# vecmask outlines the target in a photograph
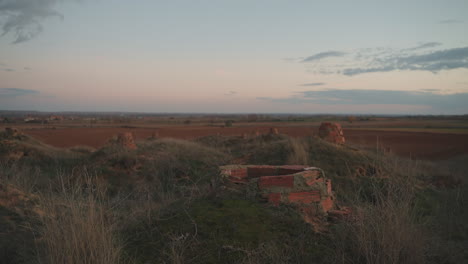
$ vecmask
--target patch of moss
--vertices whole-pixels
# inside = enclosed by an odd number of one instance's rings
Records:
[[[312,228],[304,222],[294,209],[285,207],[276,208],[267,206],[246,200],[234,199],[200,199],[188,204],[179,202],[172,205],[157,219],[151,222],[142,221],[125,230],[127,244],[126,251],[130,256],[137,259],[138,263],[152,262],[169,262],[174,256],[174,249],[177,249],[184,259],[191,263],[238,263],[243,259],[264,247],[273,243],[276,250],[287,251],[286,255],[290,258],[294,255],[297,261],[306,260],[313,262],[326,257],[329,253],[324,245],[320,246],[316,243],[322,238],[312,232]],[[259,256],[266,261],[272,255]]]

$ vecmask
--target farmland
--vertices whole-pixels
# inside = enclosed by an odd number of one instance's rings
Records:
[[[145,122],[136,120],[130,123],[120,124],[111,124],[103,122],[90,125],[86,123],[36,125],[26,124],[19,126],[27,134],[53,146],[65,148],[77,146],[89,146],[95,148],[103,147],[109,139],[119,133],[126,132],[131,132],[138,141],[154,136],[190,140],[211,135],[234,136],[249,136],[257,134],[268,134],[271,128],[277,128],[279,133],[298,138],[317,135],[317,131],[320,121],[297,122],[246,122],[238,121],[231,127],[225,127],[223,123],[210,123],[203,119],[193,118],[189,124],[173,122]],[[381,148],[405,157],[428,159],[432,160],[449,158],[468,153],[468,122],[457,120],[417,120],[384,118],[386,119],[363,122],[356,122],[350,123],[342,120],[345,136],[348,144],[368,148]]]

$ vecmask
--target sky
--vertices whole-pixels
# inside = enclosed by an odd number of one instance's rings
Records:
[[[136,0],[0,0],[0,110],[81,111],[233,113],[273,113],[406,114],[468,114],[468,1],[464,0],[325,1],[299,0]]]

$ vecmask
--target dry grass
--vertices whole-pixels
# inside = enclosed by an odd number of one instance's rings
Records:
[[[41,203],[46,215],[41,219],[43,226],[39,240],[39,263],[66,264],[122,263],[120,259],[122,244],[115,238],[116,222],[110,206],[103,198],[106,190],[97,184],[92,174],[84,170],[74,177],[59,175],[62,180],[60,193],[50,193],[42,195]]]
[[[18,162],[10,163],[6,163],[0,162],[0,178],[3,183],[7,183],[12,185],[27,193],[32,193],[41,180],[41,171],[39,167],[22,166]]]
[[[308,150],[309,152],[309,145],[304,138],[289,138],[289,145],[291,149],[291,152],[289,153],[287,162],[288,164],[301,165],[308,165],[310,161],[309,155]]]
[[[40,205],[45,214],[41,219],[42,226],[36,228],[37,260],[41,263],[85,263],[131,263],[125,256],[151,256],[157,251],[167,263],[204,263],[203,256],[212,256],[200,250],[218,250],[236,257],[231,263],[310,263],[312,258],[317,263],[422,263],[432,259],[446,263],[463,263],[463,242],[467,240],[466,218],[467,189],[447,190],[446,198],[440,199],[439,190],[428,193],[428,214],[434,219],[434,226],[422,223],[415,206],[421,206],[416,199],[434,173],[439,174],[441,169],[431,163],[403,159],[378,149],[372,154],[313,140],[277,137],[248,139],[244,145],[238,146],[242,141],[231,139],[234,143],[225,147],[209,147],[181,140],[163,139],[140,143],[137,151],[120,153],[110,149],[90,154],[89,160],[105,168],[114,163],[96,162],[99,153],[103,161],[116,160],[125,165],[138,162],[141,166],[133,172],[139,174],[130,190],[124,184],[111,194],[106,190],[107,180],[117,176],[113,170],[108,170],[108,178],[98,177],[86,169],[67,166],[64,152],[52,155],[50,159],[58,161],[46,166],[46,162],[24,163],[0,163],[0,177],[3,182],[11,183],[23,190],[41,196]],[[205,232],[203,237],[201,231],[194,234],[174,232],[155,223],[163,222],[163,211],[168,208],[181,213],[176,202],[187,202],[197,198],[202,200],[209,193],[219,195],[212,190],[216,184],[209,180],[217,174],[217,167],[229,161],[233,153],[241,157],[250,154],[262,163],[297,164],[308,164],[324,168],[327,173],[334,175],[333,186],[336,193],[348,199],[338,198],[354,208],[352,220],[332,226],[330,234],[323,241],[313,236],[307,237],[294,234],[294,239],[277,241],[260,241],[258,247],[242,248],[235,244],[217,245],[212,248],[200,248],[200,245],[210,245],[211,236],[215,231],[213,223],[205,212],[199,214],[196,226]],[[124,227],[134,222],[141,225],[141,236],[156,232],[162,243],[154,244],[150,237],[134,247],[128,247],[130,240],[126,244],[116,236],[122,236]],[[354,167],[364,165],[376,170],[368,175],[348,177],[354,175]],[[433,238],[430,227],[447,234],[428,247],[428,238]],[[276,231],[293,225],[280,221],[278,226],[262,222],[262,226],[268,226]],[[461,241],[451,248],[445,244],[448,240]],[[220,218],[218,206],[209,212]],[[243,208],[236,205],[231,207],[236,213]],[[228,222],[240,223],[240,220],[230,218]],[[125,172],[132,170],[133,166],[127,166]],[[217,228],[225,226],[224,221]],[[464,166],[460,171],[467,171]]]
[[[352,202],[354,214],[352,219],[338,226],[334,232],[333,240],[335,244],[337,254],[336,263],[380,263],[385,264],[408,263],[425,263],[426,237],[423,233],[422,225],[418,225],[418,218],[414,209],[414,201],[415,195],[413,183],[409,180],[391,179],[384,182],[376,181],[371,184],[372,199],[368,201],[358,197]]]

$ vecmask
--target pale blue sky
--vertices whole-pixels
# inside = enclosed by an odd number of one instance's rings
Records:
[[[72,110],[95,111],[193,112],[379,113],[416,114],[467,114],[468,108],[460,98],[468,98],[468,1],[259,1],[251,0],[213,1],[86,0],[78,1],[32,0],[0,0],[0,25],[4,33],[0,38],[0,109],[58,111]],[[366,92],[373,101],[365,103],[361,99]]]

